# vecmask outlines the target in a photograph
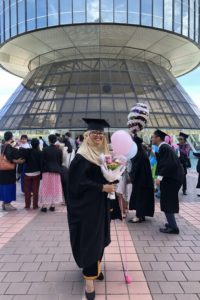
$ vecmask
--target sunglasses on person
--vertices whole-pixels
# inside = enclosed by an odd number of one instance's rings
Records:
[[[91,131],[91,135],[96,136],[103,136],[104,134],[104,132],[100,131]]]

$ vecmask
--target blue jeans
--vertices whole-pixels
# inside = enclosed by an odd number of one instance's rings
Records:
[[[175,215],[172,213],[165,213],[166,218],[170,228],[174,229],[178,229],[177,223],[176,222]]]

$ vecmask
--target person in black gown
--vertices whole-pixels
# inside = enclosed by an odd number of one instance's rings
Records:
[[[131,159],[132,166],[129,174],[133,187],[132,193],[130,199],[129,210],[136,210],[136,215],[132,220],[128,221],[134,223],[139,223],[145,220],[145,216],[153,217],[154,213],[154,208],[155,204],[154,197],[154,186],[151,169],[150,162],[147,153],[142,144],[143,140],[135,135],[134,140],[138,146],[138,151],[135,157]]]
[[[177,225],[175,217],[175,213],[179,213],[179,203],[178,194],[180,189],[183,182],[183,178],[184,174],[183,169],[177,156],[175,152],[169,145],[164,142],[165,137],[167,134],[160,130],[155,130],[152,140],[153,144],[159,147],[159,150],[157,160],[157,171],[156,169],[157,180],[156,181],[157,185],[160,185],[161,197],[160,199],[161,209],[165,214],[167,221],[164,228],[160,228],[160,232],[164,233],[173,234],[179,234],[179,229]]]
[[[116,192],[116,185],[107,183],[101,171],[99,157],[101,153],[109,154],[108,145],[103,130],[108,125],[105,120],[89,119],[83,119],[88,125],[88,130],[84,136],[84,140],[69,168],[68,193],[67,201],[68,219],[71,245],[74,258],[78,266],[83,269],[83,276],[86,281],[86,288],[85,293],[87,299],[91,300],[95,298],[94,279],[104,280],[104,276],[100,270],[100,263],[104,252],[104,248],[110,244],[110,202],[107,198],[107,193]]]

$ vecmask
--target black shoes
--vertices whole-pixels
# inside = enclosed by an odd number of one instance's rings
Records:
[[[104,276],[102,272],[101,272],[99,276],[98,275],[97,280],[102,281],[104,280]]]
[[[47,212],[47,208],[46,207],[42,207],[41,210],[41,212],[45,212],[46,213]]]
[[[183,195],[187,195],[186,191],[183,191]]]
[[[54,210],[55,212],[55,208],[56,207],[52,206],[48,209],[53,212]]]
[[[94,291],[90,293],[89,294],[86,290],[85,293],[85,295],[87,300],[94,300],[96,295],[95,292],[96,291]]]
[[[176,229],[170,228],[168,224],[167,224],[164,226],[168,225],[168,226],[164,228],[160,228],[160,232],[162,233],[171,234],[179,234],[179,230],[177,227]]]

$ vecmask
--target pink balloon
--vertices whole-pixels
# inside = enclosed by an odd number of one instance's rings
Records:
[[[121,155],[127,156],[129,152],[130,151],[133,144],[133,141],[131,137],[126,131],[120,130],[118,131],[117,131],[112,135],[111,140],[113,150],[116,154]]]

